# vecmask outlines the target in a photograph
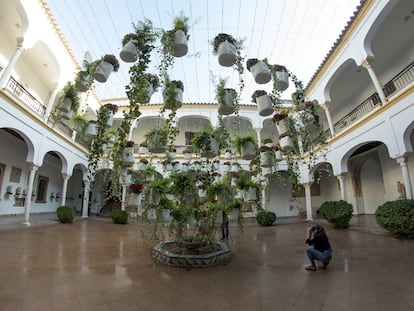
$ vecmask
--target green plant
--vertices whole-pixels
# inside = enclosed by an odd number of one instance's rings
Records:
[[[91,61],[89,52],[86,52],[83,59],[82,64],[83,69],[78,71],[76,75],[75,81],[75,85],[78,91],[85,91],[89,89],[92,85],[94,80],[94,75],[97,67],[100,62],[100,60]]]
[[[255,65],[259,62],[259,59],[255,58],[251,58],[253,59],[248,59],[246,63],[246,67],[250,72],[250,68]]]
[[[236,136],[234,140],[234,144],[237,152],[240,154],[241,154],[241,150],[243,146],[244,145],[249,142],[253,143],[255,146],[257,151],[257,139],[255,135],[253,134],[247,134],[243,136]]]
[[[257,221],[259,225],[266,226],[272,226],[277,219],[277,215],[274,212],[265,210],[261,210],[257,212],[256,217],[256,221]]]
[[[75,117],[73,119],[74,125],[74,129],[77,131],[78,135],[79,135],[83,136],[85,132],[87,125],[88,127],[89,121],[84,116],[80,115],[75,115]]]
[[[63,93],[61,99],[61,101],[62,103],[65,98],[69,98],[71,101],[71,110],[75,112],[77,111],[80,105],[80,99],[77,88],[76,88],[75,84],[71,82],[67,82],[64,88],[63,89]]]
[[[59,220],[62,223],[72,223],[75,217],[75,211],[72,207],[66,206],[61,206],[56,209],[58,221]]]
[[[236,46],[238,45],[238,43],[236,39],[232,36],[228,34],[224,33],[219,33],[214,39],[212,42],[213,48],[213,53],[216,54],[217,54],[218,48],[221,43],[225,41],[227,41],[232,44]]]
[[[343,200],[338,201],[327,201],[322,204],[319,209],[319,214],[323,217],[329,222],[333,224],[335,228],[344,229],[349,227],[349,223],[352,217],[353,209],[353,205]]]
[[[375,213],[375,217],[378,224],[383,228],[391,232],[395,236],[401,238],[405,238],[414,239],[414,200],[406,199],[399,199],[401,200],[389,201],[385,202],[384,204],[378,207]]]
[[[111,216],[112,219],[115,224],[127,224],[128,222],[128,214],[126,211],[118,209],[116,209],[112,211]]]

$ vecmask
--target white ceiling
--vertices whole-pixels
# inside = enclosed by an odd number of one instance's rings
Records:
[[[93,60],[100,58],[105,54],[114,54],[119,58],[122,37],[133,30],[133,25],[144,19],[150,19],[155,27],[169,30],[172,26],[173,17],[183,11],[190,19],[190,27],[189,53],[184,57],[176,59],[174,67],[170,74],[172,79],[183,80],[185,87],[184,102],[214,102],[215,86],[212,76],[229,79],[226,86],[238,88],[238,75],[233,68],[220,67],[212,52],[211,41],[219,32],[229,33],[238,39],[243,39],[245,61],[249,58],[268,58],[270,63],[284,65],[306,84],[322,62],[359,4],[359,0],[203,0],[46,0],[57,22],[80,64],[86,52],[91,54]],[[101,99],[126,98],[124,86],[129,82],[128,70],[131,65],[120,60],[121,66],[120,71],[112,74],[106,83],[95,82],[95,91]],[[251,94],[257,89],[271,90],[271,83],[259,85],[254,82],[250,72],[244,69],[245,89],[241,97],[243,103],[250,103]],[[154,52],[149,69],[156,74],[159,57]],[[153,95],[151,102],[158,103],[163,101],[159,92]],[[290,87],[281,97],[288,98],[294,90]]]

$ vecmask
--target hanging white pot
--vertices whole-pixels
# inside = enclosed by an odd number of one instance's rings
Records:
[[[270,70],[266,64],[263,61],[259,60],[256,64],[250,67],[250,70],[254,78],[256,83],[260,84],[264,84],[268,83],[271,79],[271,74]]]
[[[239,166],[236,164],[232,164],[231,166],[231,170],[229,171],[234,172],[239,172]]]
[[[68,113],[69,112],[73,110],[71,108],[72,104],[72,99],[68,97],[65,97],[62,102],[59,108],[60,110],[60,111]]]
[[[147,154],[148,152],[148,148],[145,146],[140,146],[139,149],[139,154]]]
[[[246,192],[246,201],[255,201],[257,200],[256,189],[252,187],[249,187]]]
[[[106,124],[109,127],[111,127],[113,123],[113,119],[114,113],[112,110],[109,110],[108,118]]]
[[[135,160],[134,157],[134,147],[124,147],[122,155],[122,160],[124,164],[134,164]]]
[[[159,140],[158,134],[156,133],[149,137],[147,141],[148,147],[149,152],[156,153],[162,153],[166,151],[166,147],[165,144],[161,143]]]
[[[155,90],[154,89],[153,85],[149,82],[147,82],[146,95],[140,96],[139,95],[138,101],[143,104],[151,102],[150,101],[151,97],[154,93]]]
[[[275,153],[276,159],[277,161],[281,161],[283,158],[283,152],[280,150],[276,150]]]
[[[165,103],[167,103],[167,99],[165,90],[164,89],[163,95],[164,105],[166,109],[174,110],[178,109],[182,107],[183,99],[183,91],[179,88],[177,86],[177,92],[175,100],[175,107],[173,107],[168,104]]]
[[[202,152],[202,156],[209,158],[217,157],[219,149],[219,144],[217,140],[215,138],[211,137],[210,140],[209,150],[204,150],[206,151]]]
[[[139,162],[138,166],[138,170],[142,170],[141,171],[145,170],[145,169],[147,165],[145,162]]]
[[[259,115],[262,116],[267,116],[271,115],[274,111],[274,110],[271,99],[269,95],[266,94],[255,98],[258,107]]]
[[[188,163],[182,163],[181,167],[181,171],[183,172],[187,172],[188,170]]]
[[[170,222],[170,210],[168,209],[162,209],[162,221],[166,223]]]
[[[142,197],[140,193],[130,193],[129,200],[129,204],[132,205],[140,205],[141,200],[141,196]]]
[[[188,50],[188,42],[186,34],[181,30],[176,30],[174,34],[174,41],[173,52],[173,56],[177,57],[181,57],[187,54]]]
[[[231,43],[226,40],[219,45],[217,51],[219,65],[226,67],[230,67],[234,65],[236,63],[237,59],[237,50],[235,46]]]
[[[271,166],[271,162],[269,158],[269,152],[267,151],[265,151],[260,153],[260,159],[261,163],[260,161],[262,167],[269,167]]]
[[[148,208],[147,211],[147,219],[152,220],[153,220],[157,219],[156,210],[155,208]]]
[[[278,91],[283,91],[287,89],[289,85],[289,76],[288,72],[282,71],[276,71],[276,81],[274,81],[274,85],[275,89],[280,90]]]
[[[289,151],[293,150],[293,142],[291,137],[289,136],[285,136],[279,139],[279,143],[281,147],[282,151]]]
[[[220,210],[219,210],[216,215],[215,223],[218,224],[220,224],[220,226],[223,222],[223,212]]]
[[[184,152],[184,160],[189,161],[191,158],[192,154],[190,152],[186,152],[185,154]]]
[[[182,166],[180,162],[178,162],[178,161],[174,163],[173,168],[174,171],[180,171],[182,170]]]
[[[138,53],[137,44],[136,46],[137,41],[135,40],[131,40],[125,44],[122,49],[120,53],[120,57],[124,62],[131,63],[135,62],[138,58]]]
[[[114,68],[112,64],[105,61],[102,61],[97,67],[94,77],[96,81],[103,83],[106,82],[110,75],[114,69]]]
[[[289,119],[287,118],[283,118],[285,119],[280,120],[275,123],[279,136],[279,138],[284,136],[288,135],[290,130],[289,125]]]
[[[224,92],[223,96],[220,101],[219,104],[219,108],[218,110],[219,114],[224,115],[229,115],[233,113],[235,109],[234,105],[235,97],[237,95],[233,89],[225,89]]]
[[[80,71],[79,74],[78,78],[76,82],[76,86],[79,92],[84,92],[88,91],[91,85],[89,79],[90,79],[90,75],[85,71]]]
[[[232,167],[231,164],[228,163],[224,163],[223,168],[223,172],[230,172]]]
[[[240,189],[237,189],[236,192],[235,198],[240,200],[244,200],[244,191]]]
[[[70,120],[72,118],[73,112],[74,111],[63,112],[62,110],[61,115],[61,116],[63,119]]]
[[[256,147],[255,143],[251,141],[248,141],[242,145],[241,148],[241,155],[242,159],[249,160],[251,160],[255,158],[256,156]]]
[[[85,133],[86,136],[96,136],[97,134],[97,124],[93,122],[89,122],[86,128]]]
[[[205,198],[207,193],[206,189],[199,189],[198,192],[200,198]]]
[[[269,176],[273,175],[273,168],[271,167],[263,167],[262,170],[262,175],[265,177],[271,177]]]

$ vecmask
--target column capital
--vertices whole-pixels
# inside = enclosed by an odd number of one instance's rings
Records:
[[[400,166],[406,166],[408,161],[408,157],[406,156],[400,156],[396,158],[395,159]]]
[[[361,64],[363,67],[367,69],[372,67],[373,60],[369,58],[366,58]]]
[[[66,173],[62,173],[62,178],[64,179],[68,179],[73,175]]]
[[[330,108],[331,104],[331,102],[329,101],[325,101],[322,105],[321,103],[321,107],[325,110],[328,110]]]

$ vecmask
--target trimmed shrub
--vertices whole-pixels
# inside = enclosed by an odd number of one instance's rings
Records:
[[[113,210],[111,215],[112,219],[115,224],[127,224],[128,220],[128,213],[125,211],[118,209],[117,210]]]
[[[75,211],[72,207],[66,206],[61,206],[56,209],[58,221],[59,220],[62,223],[72,223],[75,217]]]
[[[319,209],[319,214],[323,217],[329,222],[333,224],[335,228],[344,229],[349,227],[349,223],[352,217],[353,209],[353,205],[343,200],[338,201],[327,201],[322,204]]]
[[[273,225],[277,218],[276,214],[273,212],[264,210],[260,210],[262,211],[257,212],[256,217],[257,223],[263,226],[269,226]]]
[[[378,207],[375,213],[376,220],[379,225],[383,228],[391,232],[395,236],[401,238],[407,238],[414,239],[414,200],[400,199],[401,200],[390,201],[386,202],[382,205]]]

